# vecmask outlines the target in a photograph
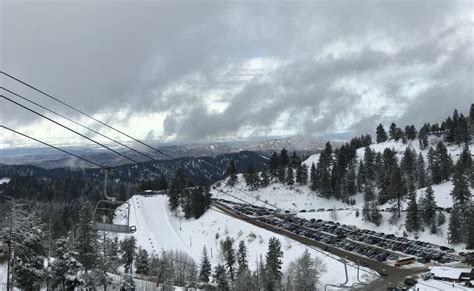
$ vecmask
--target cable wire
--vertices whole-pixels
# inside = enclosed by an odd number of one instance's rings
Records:
[[[122,146],[149,159],[156,162],[162,162],[154,158],[146,154],[134,149],[131,147],[121,142],[107,136],[93,129],[73,120],[73,119],[67,117],[48,108],[28,98],[3,87],[0,87],[0,89],[2,89],[15,96],[29,103],[39,107],[51,113],[69,121],[81,127],[90,131]]]
[[[92,116],[61,100],[60,99],[49,94],[24,81],[21,80],[1,70],[0,73],[26,86],[63,105],[89,118],[127,137],[142,145],[147,147],[165,156],[173,159],[173,157],[156,148],[151,146],[146,143],[141,141],[106,123]]]
[[[121,156],[130,161],[134,163],[139,164],[139,162],[133,159],[128,157],[121,153],[97,141],[66,126],[42,114],[38,112],[7,97],[3,95],[0,95],[0,97],[1,97],[8,101],[29,111],[62,127],[86,139],[95,143],[100,146],[101,146],[114,153]]]
[[[1,128],[5,129],[22,136],[47,146],[72,156],[84,161],[101,168],[105,170],[110,170],[110,168],[92,161],[86,158],[84,158],[68,151],[55,146],[35,138],[10,128],[3,125],[0,125]]]

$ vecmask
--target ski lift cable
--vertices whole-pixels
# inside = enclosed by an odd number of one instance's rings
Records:
[[[84,158],[80,156],[58,147],[45,142],[33,137],[10,128],[3,125],[0,125],[1,128],[8,130],[14,133],[22,136],[52,148],[72,156],[79,159],[96,166],[105,170],[111,170],[109,167],[99,164],[86,158]]]
[[[132,140],[165,156],[173,159],[173,157],[154,147],[118,129],[102,121],[67,103],[52,95],[45,92],[30,84],[3,71],[0,71],[0,74],[2,74],[9,78],[18,82],[55,101],[71,109],[108,128]]]
[[[162,162],[154,158],[149,155],[135,149],[119,141],[99,132],[99,131],[95,130],[76,121],[64,115],[50,109],[26,97],[8,89],[4,87],[0,87],[0,88],[9,93],[27,102],[45,110],[70,122],[103,137],[117,144],[126,148],[147,158],[153,161],[158,162]]]
[[[128,160],[134,163],[139,164],[139,162],[131,158],[130,158],[119,152],[85,135],[80,133],[79,132],[52,119],[32,109],[13,100],[3,95],[0,95],[0,97],[1,97],[10,102],[43,118],[48,120],[53,123],[62,127],[94,143]]]

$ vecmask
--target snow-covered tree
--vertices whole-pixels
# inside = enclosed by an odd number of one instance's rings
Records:
[[[77,260],[78,254],[73,250],[71,248],[67,240],[65,239],[58,239],[56,243],[55,250],[55,257],[51,265],[52,277],[52,287],[57,288],[61,288],[61,290],[69,290],[84,284],[84,282],[81,277],[81,273],[83,272],[83,267],[81,263]]]
[[[316,258],[312,258],[308,250],[306,248],[302,256],[296,259],[296,261],[291,263],[289,268],[288,275],[292,282],[290,282],[291,286],[289,290],[300,291],[305,291],[316,290],[316,286],[322,273],[325,271],[325,265],[320,259]]]
[[[209,282],[209,278],[211,274],[212,271],[207,252],[206,247],[204,247],[203,250],[201,261],[199,276],[199,280],[202,282],[207,283]]]

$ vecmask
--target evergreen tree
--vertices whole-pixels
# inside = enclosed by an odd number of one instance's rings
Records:
[[[376,226],[380,226],[380,225],[382,221],[382,214],[381,214],[376,201],[372,201],[371,203],[370,201],[370,221],[376,225]]]
[[[436,224],[436,209],[437,207],[434,195],[434,192],[431,186],[432,185],[429,185],[425,192],[425,195],[422,201],[422,206],[421,204],[422,212],[422,217],[425,224],[429,226],[429,225]]]
[[[441,176],[442,181],[448,181],[452,170],[452,164],[453,164],[452,160],[447,151],[447,149],[441,140],[437,145],[436,150],[436,154],[440,164]]]
[[[260,183],[262,187],[266,187],[268,186],[270,182],[270,178],[267,172],[266,171],[262,171],[260,174]]]
[[[366,171],[365,166],[362,159],[359,161],[359,165],[357,175],[357,191],[362,192],[364,188],[364,186],[367,182]]]
[[[259,181],[258,173],[257,173],[253,164],[249,164],[247,171],[247,172],[245,175],[245,181],[247,186],[250,190],[254,190],[258,189]]]
[[[230,160],[226,172],[227,180],[227,184],[231,186],[235,186],[238,180],[236,164],[234,160]]]
[[[290,290],[312,291],[316,290],[316,286],[322,273],[325,269],[325,267],[321,260],[317,259],[318,258],[313,259],[306,248],[302,256],[296,259],[296,261],[290,264],[288,277],[292,278],[291,283],[292,288]]]
[[[472,205],[468,211],[467,211],[464,224],[465,230],[464,228],[465,235],[466,249],[474,249],[474,208]]]
[[[401,215],[401,205],[407,191],[406,189],[405,182],[401,174],[401,172],[396,166],[392,171],[390,177],[390,184],[388,188],[388,195],[389,199],[395,199],[396,201],[396,206],[398,217],[399,219]]]
[[[288,151],[284,148],[283,148],[280,153],[279,159],[280,161],[280,165],[282,168],[286,168],[288,165],[289,167],[290,159],[288,155]]]
[[[83,265],[86,271],[93,270],[97,263],[98,251],[97,239],[98,239],[97,231],[94,224],[92,220],[93,213],[92,212],[92,207],[90,203],[86,201],[83,205],[79,213],[79,222],[77,230],[77,236],[75,242],[76,242],[75,249],[78,254],[78,258],[79,262]]]
[[[55,259],[51,266],[51,270],[53,278],[52,287],[57,288],[64,290],[75,289],[73,288],[78,287],[84,283],[78,275],[82,270],[83,268],[77,259],[78,255],[75,251],[71,250],[69,245],[66,239],[57,239],[55,247]]]
[[[316,173],[316,168],[314,162],[313,162],[311,167],[310,174],[310,188],[312,191],[316,191],[318,188]]]
[[[280,167],[280,160],[278,154],[275,152],[274,151],[270,159],[270,172],[272,179],[276,179],[278,175],[278,171]]]
[[[265,291],[272,291],[280,289],[282,273],[281,271],[282,263],[283,252],[281,249],[281,245],[280,241],[276,238],[272,237],[269,241],[268,250],[266,255],[265,278],[266,276]]]
[[[416,163],[416,175],[418,179],[418,188],[422,188],[427,186],[427,180],[426,176],[424,159],[421,153],[420,152]]]
[[[136,240],[134,236],[130,236],[130,237],[123,239],[120,243],[120,245],[121,261],[125,268],[125,272],[131,274],[132,272],[132,268],[135,257],[136,245]]]
[[[148,275],[149,273],[149,263],[150,265],[149,259],[149,255],[147,251],[146,250],[139,247],[138,250],[135,262],[135,273],[137,274]]]
[[[384,128],[382,124],[380,124],[377,126],[376,133],[376,142],[379,143],[385,142],[388,138]]]
[[[331,167],[333,163],[333,154],[331,145],[328,141],[324,150],[320,154],[317,166],[315,170],[315,189],[319,191],[322,196],[327,198],[331,197],[332,194]],[[335,175],[340,174],[333,168],[334,173]]]
[[[367,146],[364,153],[364,158],[365,172],[367,180],[371,181],[375,181],[376,174],[375,159],[375,153],[371,148]]]
[[[220,264],[216,266],[214,273],[214,279],[219,291],[225,291],[229,290],[229,285],[227,280],[227,276],[225,267],[222,265]]]
[[[206,247],[204,247],[202,256],[200,268],[199,279],[202,282],[207,283],[209,282],[209,278],[211,274],[211,264],[210,264],[207,252]]]
[[[455,132],[455,141],[458,145],[462,143],[468,144],[471,140],[471,136],[469,130],[469,123],[468,119],[463,116],[463,114],[460,114]]]
[[[404,153],[404,155],[401,161],[400,167],[405,180],[407,182],[408,188],[415,188],[415,185],[417,181],[416,170],[416,151],[413,150],[409,147],[407,147]]]
[[[41,222],[37,216],[14,201],[10,201],[7,214],[2,218],[2,222],[13,220],[12,225],[8,224],[4,224],[0,231],[0,241],[8,241],[11,247],[13,256],[10,260],[12,269],[11,270],[15,275],[15,280],[16,286],[23,290],[35,290],[41,288],[41,282],[44,276],[44,267],[45,251],[43,243],[44,234],[42,230],[42,226]],[[10,241],[10,229],[12,237]]]
[[[237,272],[238,274],[242,274],[248,271],[247,251],[247,248],[244,241],[240,241],[239,244],[237,252],[237,261],[238,267]]]
[[[443,225],[446,221],[446,218],[443,212],[441,211],[440,210],[437,216],[437,225],[439,226]]]
[[[407,214],[405,222],[405,226],[408,232],[416,232],[419,230],[420,226],[419,215],[419,211],[416,199],[416,192],[411,192],[410,195],[407,208]]]
[[[364,201],[367,202],[373,201],[375,199],[375,195],[373,187],[369,182],[364,188]]]
[[[390,139],[395,140],[396,138],[397,132],[397,128],[395,123],[393,123],[390,125],[389,132]]]
[[[449,243],[455,244],[458,243],[462,242],[462,220],[460,210],[458,205],[454,203],[451,213],[451,217],[450,215],[448,230],[449,228]]]
[[[468,183],[467,182],[467,177],[463,174],[462,167],[457,167],[453,179],[453,189],[451,195],[453,199],[453,203],[459,207],[461,212],[464,212],[464,209],[467,209],[468,206],[471,205],[471,195]]]
[[[294,171],[292,166],[289,166],[287,169],[287,184],[291,186],[294,185],[295,181],[295,176]]]
[[[234,281],[235,269],[235,265],[236,261],[235,252],[233,248],[233,240],[229,237],[227,237],[222,244],[222,252],[224,256],[225,261],[225,265],[227,269],[227,272],[231,281]]]

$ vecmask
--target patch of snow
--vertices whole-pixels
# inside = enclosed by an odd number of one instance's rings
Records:
[[[4,178],[0,178],[0,184],[5,184],[10,182],[10,178],[8,177],[2,177]]]

